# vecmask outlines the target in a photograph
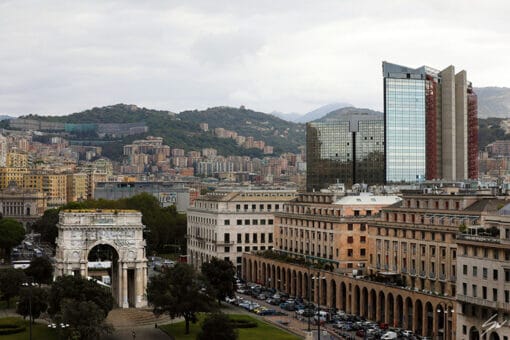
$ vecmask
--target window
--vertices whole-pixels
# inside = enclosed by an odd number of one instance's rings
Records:
[[[366,212],[366,216],[371,216],[372,215],[372,211],[371,210],[367,210]]]
[[[352,257],[353,255],[353,249],[348,249],[347,254],[348,257]]]
[[[487,299],[487,287],[483,286],[482,289],[482,297],[483,299]]]
[[[248,204],[246,204],[245,203],[244,208],[245,211],[248,210]]]
[[[230,234],[228,233],[224,233],[224,242],[226,243],[230,243]]]
[[[229,221],[228,219],[224,221],[224,225],[230,225],[230,219]]]
[[[241,205],[239,204],[236,205],[236,210],[240,211],[239,210],[241,209]]]
[[[229,253],[230,251],[230,247],[224,247],[224,251],[225,253]]]
[[[244,221],[244,225],[250,225],[250,220],[249,219],[245,219]]]
[[[493,288],[493,301],[497,301],[498,299],[498,290],[495,288]]]
[[[242,252],[242,247],[240,246],[238,246],[236,250],[238,251],[236,252]]]
[[[245,251],[250,251],[250,247],[249,246],[245,246]]]
[[[237,225],[242,225],[242,220],[240,219],[237,220]]]
[[[467,295],[467,284],[465,283],[462,284],[463,288],[463,295]]]
[[[354,210],[354,216],[360,216],[360,211],[358,210]]]
[[[266,221],[267,220],[264,219],[260,220],[260,224],[263,225],[267,224],[266,223]]]
[[[360,251],[360,256],[366,256],[366,249],[365,248],[361,248]]]
[[[487,267],[486,269],[485,266],[482,270],[482,273],[483,279],[487,279],[488,273]]]
[[[237,235],[237,243],[241,243],[242,241],[242,235],[243,234],[239,233]]]
[[[236,262],[238,263],[242,263],[242,257],[236,257]]]
[[[366,224],[361,224],[360,227],[360,231],[366,231]]]
[[[510,269],[506,269],[504,270],[505,278],[505,282],[510,282]]]
[[[252,243],[258,243],[258,237],[256,236],[259,236],[255,233],[253,234]]]
[[[251,208],[254,212],[256,209],[256,204],[252,204]]]
[[[273,219],[269,219],[268,222],[269,225],[273,225]]]
[[[280,207],[279,204],[275,204],[275,210],[278,211],[279,211]]]
[[[252,225],[258,225],[258,220],[254,219],[252,221]]]
[[[475,277],[477,276],[477,266],[473,266],[472,271],[472,276]]]
[[[347,242],[349,243],[353,243],[353,238],[354,237],[350,236],[347,238]]]
[[[499,273],[498,269],[494,269],[493,272],[493,280],[498,280],[498,275],[499,277],[498,273]]]
[[[265,239],[265,233],[261,233],[261,243],[265,243],[266,242]]]
[[[360,243],[366,243],[366,237],[364,236],[360,236]]]
[[[250,241],[250,234],[246,233],[245,236],[245,243],[249,243]]]
[[[273,233],[269,233],[268,236],[269,234],[268,239],[269,237],[269,242],[272,243],[273,241]]]
[[[272,205],[270,204],[267,205],[267,210],[270,211],[271,211],[272,207]]]
[[[353,224],[349,223],[347,226],[348,231],[352,231],[353,229]]]
[[[505,296],[505,303],[510,303],[510,292],[509,290],[505,290],[504,292]]]
[[[472,287],[472,295],[473,297],[477,297],[477,285],[473,284]]]

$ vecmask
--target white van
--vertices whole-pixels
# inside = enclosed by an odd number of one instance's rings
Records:
[[[393,331],[387,331],[381,338],[382,340],[386,340],[397,339],[398,337],[397,333]]]

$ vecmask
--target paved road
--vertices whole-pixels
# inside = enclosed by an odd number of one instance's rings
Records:
[[[159,329],[157,329],[152,326],[145,326],[131,329],[123,328],[125,329],[118,329],[111,335],[102,337],[101,340],[148,340],[171,339],[168,335]]]

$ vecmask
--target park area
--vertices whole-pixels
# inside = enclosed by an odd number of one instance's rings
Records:
[[[4,340],[24,340],[29,339],[29,335],[30,329],[28,320],[24,320],[20,317],[6,317],[4,318],[0,318],[0,337]],[[51,329],[45,324],[35,323],[32,326],[32,339],[43,339],[48,340],[57,339],[58,335],[57,330]]]
[[[277,327],[248,315],[234,314],[229,314],[229,318],[234,321],[235,324],[239,324],[245,326],[249,325],[249,328],[236,328],[239,335],[238,340],[257,340],[261,339],[284,340],[297,340],[302,338],[285,331]],[[191,340],[195,340],[197,335],[200,330],[200,325],[205,315],[201,314],[198,322],[194,324],[190,324],[190,333],[186,335],[185,332],[185,323],[181,322],[164,325],[159,327],[172,337],[176,339]]]

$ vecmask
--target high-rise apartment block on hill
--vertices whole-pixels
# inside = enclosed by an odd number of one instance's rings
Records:
[[[467,79],[466,70],[456,74],[453,65],[441,71],[425,66],[415,69],[383,61],[385,136],[385,150],[386,158],[385,169],[387,182],[413,182],[428,179],[461,180],[478,178],[477,157],[478,142],[477,137],[477,97]]]

